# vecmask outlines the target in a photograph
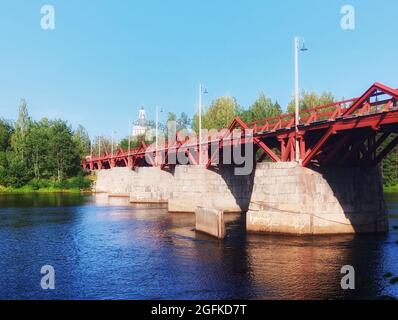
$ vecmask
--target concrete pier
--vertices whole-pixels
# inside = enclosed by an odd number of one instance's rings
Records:
[[[243,176],[235,175],[234,166],[222,166],[219,171],[208,170],[204,166],[178,165],[171,171],[166,171],[156,167],[141,167],[133,171],[127,168],[116,168],[98,171],[95,188],[96,192],[106,192],[110,195],[117,196],[129,195],[132,203],[167,203],[170,212],[195,212],[197,207],[211,208],[225,212],[247,212],[247,228],[249,232],[294,234],[303,235],[386,232],[389,228],[384,200],[379,167],[325,167],[318,170],[303,167],[294,162],[284,162],[276,163],[264,162],[258,164],[253,175]]]
[[[226,234],[224,218],[224,213],[220,210],[198,207],[195,212],[195,221],[196,219],[195,228],[196,230],[207,234],[215,237],[219,239],[223,239]]]
[[[93,187],[94,192],[99,193],[107,193],[111,196],[124,196],[128,197],[130,195],[132,182],[135,180],[136,173],[132,170],[128,168],[124,167],[117,167],[107,170],[96,170],[96,180]]]
[[[280,233],[303,235],[387,232],[388,228],[387,216],[384,201],[380,173],[378,167],[368,167],[364,168],[354,167],[334,167],[324,168],[319,171],[301,167],[296,162],[288,162],[284,163],[258,163],[256,170],[253,187],[253,191],[247,216],[247,230],[251,232]]]
[[[238,176],[234,174],[234,167],[230,166],[224,166],[217,172],[206,169],[204,166],[185,165],[187,166],[180,165],[175,167],[174,177],[172,186],[172,194],[168,203],[169,212],[195,212],[197,207],[205,207],[212,208],[226,212],[242,212],[247,211],[251,194],[252,182],[252,175],[244,176]]]
[[[135,176],[133,181],[131,181],[130,194],[130,202],[135,203],[167,203],[169,200],[172,193],[174,181],[173,173],[168,171],[162,170],[158,167],[140,167],[135,170]]]

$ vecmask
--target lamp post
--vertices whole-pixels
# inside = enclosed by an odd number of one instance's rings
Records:
[[[305,47],[305,45],[304,40],[299,38],[300,37],[295,37],[294,42],[294,49],[295,71],[295,123],[296,139],[295,149],[296,151],[295,156],[295,160],[300,163],[300,152],[299,147],[300,149],[298,134],[299,130],[298,128],[300,119],[299,116],[299,98],[300,100],[299,93],[299,61],[298,57],[299,55],[299,51],[304,52],[309,50]],[[300,49],[300,40],[302,40],[302,46]]]
[[[198,161],[199,165],[201,164],[202,152],[202,95],[208,93],[207,89],[201,84],[199,86],[199,109],[198,113],[199,131],[198,155]]]
[[[112,131],[111,140],[111,158],[113,158],[113,150],[114,136],[114,131]]]
[[[132,132],[131,123],[129,119],[128,124],[128,131],[129,129],[128,138],[128,149],[127,153],[129,154],[130,153],[131,145],[131,136]]]
[[[117,133],[114,129],[112,132],[111,148],[111,158],[113,158],[114,154],[114,143],[115,137],[113,136]]]
[[[163,111],[163,109],[158,107],[157,105],[156,108],[156,119],[155,136],[155,145],[156,147],[155,152],[156,156],[155,159],[155,163],[158,164],[158,145],[158,135],[159,117],[159,112],[162,113]]]

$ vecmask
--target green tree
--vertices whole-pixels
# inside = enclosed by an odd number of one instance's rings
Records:
[[[75,143],[77,148],[77,152],[79,155],[81,159],[83,159],[88,155],[90,154],[91,145],[91,141],[88,133],[86,129],[81,125],[79,125],[73,134],[73,139]]]
[[[31,124],[31,119],[29,116],[25,99],[21,99],[19,106],[19,113],[17,121],[15,123],[15,131],[12,137],[11,145],[13,150],[16,154],[23,161],[25,161],[26,149],[26,142],[29,131]]]
[[[166,118],[166,123],[172,121],[177,121],[177,117],[176,113],[172,112],[168,112],[167,119]]]
[[[129,137],[126,137],[122,139],[119,143],[119,147],[123,149],[124,150],[128,150],[129,144]],[[130,142],[130,149],[131,147],[132,143],[131,145],[131,139]]]
[[[154,142],[154,139],[148,139],[148,136],[146,135],[140,135],[136,137],[132,137],[130,141],[130,148],[133,149],[138,148],[141,146],[141,142],[143,142],[148,145],[149,145]],[[129,141],[127,136],[125,138],[121,140],[118,146],[124,150],[128,150]]]
[[[10,122],[0,120],[0,185],[15,187],[20,187],[29,183],[32,186],[48,185],[51,183],[55,186],[55,182],[50,180],[57,180],[59,186],[64,185],[79,186],[84,184],[80,162],[80,156],[87,152],[89,148],[89,139],[87,133],[83,127],[79,126],[74,133],[66,121],[58,120],[49,120],[44,118],[39,121],[32,121],[28,114],[25,100],[22,99],[19,108],[19,113],[18,118],[13,127]],[[68,183],[65,179],[76,177],[72,182]]]
[[[381,165],[381,169],[383,181],[384,186],[393,186],[398,184],[398,148],[396,147],[382,160]],[[381,149],[385,148],[395,137],[396,135],[392,136],[391,136],[382,143]]]
[[[273,103],[273,101],[269,98],[262,92],[259,95],[259,96],[255,102],[250,106],[248,110],[242,110],[240,116],[244,121],[249,122],[255,121],[267,118],[276,117],[282,113],[281,107],[278,102]]]
[[[33,167],[33,174],[36,179],[45,178],[50,178],[53,174],[51,167],[51,160],[50,156],[49,143],[51,139],[51,123],[48,119],[44,118],[38,122],[33,122],[30,128],[26,143],[27,151],[31,163]]]
[[[93,154],[94,156],[98,156],[99,154],[100,151],[102,156],[103,155],[106,153],[110,153],[112,148],[111,146],[112,144],[112,139],[104,135],[100,135],[102,136],[97,136],[94,138],[93,145]]]
[[[166,137],[167,140],[168,132],[168,124],[171,122],[177,122],[177,117],[176,113],[172,112],[168,112],[166,119],[164,123],[160,122],[158,125],[159,134],[163,133],[162,134]],[[156,130],[156,125],[155,128]]]
[[[177,114],[173,112],[169,112],[168,114],[165,122],[159,124],[159,131],[163,133],[167,140],[168,130],[168,126],[169,122],[175,122],[177,132],[184,129],[186,130],[190,128],[191,126],[191,120],[188,115],[184,112],[183,111],[179,117],[177,117]]]
[[[315,92],[307,92],[303,90],[300,97],[300,101],[299,106],[300,110],[305,110],[319,106],[326,105],[335,102],[335,99],[332,93],[329,92],[325,92],[320,95],[319,95]],[[288,112],[290,113],[294,113],[295,111],[295,100],[293,97],[292,99],[288,105]]]
[[[10,122],[3,119],[0,119],[0,185],[5,183],[5,180],[7,176],[8,163],[7,158],[7,152],[9,151],[11,142],[11,137],[13,133],[13,126]]]
[[[219,129],[228,127],[233,120],[235,116],[237,116],[239,112],[240,108],[235,98],[229,96],[226,96],[215,99],[210,106],[202,115],[202,129]],[[198,118],[198,114],[194,114],[192,127],[195,132],[198,132],[199,123]]]
[[[5,153],[10,146],[11,141],[11,137],[13,133],[13,126],[11,122],[3,119],[0,119],[0,152],[4,151]]]
[[[70,126],[68,126],[66,122],[61,120],[56,120],[52,122],[50,129],[51,138],[50,136],[49,146],[51,162],[52,166],[51,166],[54,171],[54,175],[57,179],[59,181],[67,177],[75,175],[79,172],[80,168],[80,157],[77,151],[76,144],[74,143],[72,130]]]
[[[2,179],[2,183],[6,186],[10,186],[18,188],[23,186],[28,183],[31,178],[31,174],[27,167],[25,162],[21,159],[19,155],[12,151],[8,151],[6,155],[7,160],[7,168],[5,173]]]
[[[191,125],[191,120],[188,115],[184,112],[182,112],[180,116],[176,121],[176,123],[177,131],[185,129],[188,129]]]

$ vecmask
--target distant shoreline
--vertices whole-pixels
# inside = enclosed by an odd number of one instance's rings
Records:
[[[383,189],[384,189],[384,193],[398,193],[398,183],[397,185],[389,186],[384,186]]]
[[[81,194],[88,194],[92,193],[92,189],[67,188],[57,188],[53,187],[45,188],[33,189],[31,185],[27,185],[20,188],[0,186],[0,194],[38,194],[65,193],[72,194],[72,193],[76,194],[80,193]]]

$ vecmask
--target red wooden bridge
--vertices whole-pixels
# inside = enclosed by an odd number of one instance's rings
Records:
[[[398,90],[376,82],[360,97],[342,101],[302,111],[300,115],[300,121],[296,130],[294,114],[286,114],[273,118],[269,118],[249,123],[242,121],[239,117],[235,118],[227,130],[222,131],[215,139],[208,139],[201,144],[202,151],[208,158],[201,156],[207,163],[207,167],[215,166],[216,153],[212,147],[215,143],[219,150],[236,143],[226,138],[236,129],[242,129],[242,137],[236,141],[241,144],[253,143],[257,161],[271,160],[277,162],[295,161],[296,138],[299,140],[300,164],[304,166],[353,165],[353,166],[376,165],[398,144],[398,105]],[[191,164],[198,164],[198,143],[193,144],[188,141],[175,142],[163,145],[156,151],[142,143],[139,148],[126,151],[120,149],[114,154],[107,153],[97,157],[88,156],[82,164],[85,169],[92,170],[121,167],[154,166],[158,164],[163,168],[177,164],[169,161],[172,156],[182,152],[188,157]],[[162,161],[154,161],[158,155],[162,154]],[[145,156],[151,154],[150,160]]]

